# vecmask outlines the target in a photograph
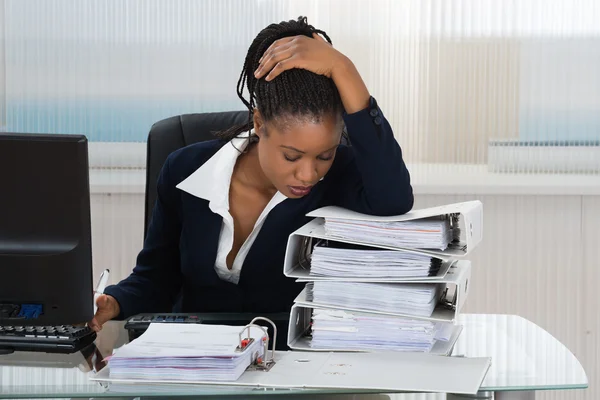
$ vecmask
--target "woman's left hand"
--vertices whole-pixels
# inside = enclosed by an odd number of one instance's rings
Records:
[[[370,95],[360,75],[352,62],[343,54],[335,49],[324,39],[319,34],[314,33],[312,38],[302,35],[280,39],[274,42],[265,52],[259,61],[259,65],[254,75],[258,79],[266,75],[265,80],[269,82],[284,71],[295,68],[304,69],[332,79],[336,85],[346,112],[350,114],[366,108],[369,103]]]
[[[266,50],[259,62],[259,66],[255,72],[255,77],[258,79],[266,75],[265,80],[269,82],[284,71],[295,68],[303,69],[331,78],[336,67],[345,62],[346,58],[343,54],[336,50],[318,34],[314,33],[312,38],[302,35],[292,37],[288,37],[277,40]]]

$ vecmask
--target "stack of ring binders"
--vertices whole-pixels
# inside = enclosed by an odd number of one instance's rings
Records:
[[[472,263],[465,258],[482,240],[482,205],[480,201],[470,201],[411,211],[405,215],[381,217],[362,214],[334,206],[321,208],[308,214],[313,220],[290,235],[287,246],[283,274],[305,284],[305,288],[297,297],[291,310],[287,341],[290,349],[320,351],[357,351],[361,352],[382,351],[422,352],[449,356],[462,330],[458,318],[468,294]]]

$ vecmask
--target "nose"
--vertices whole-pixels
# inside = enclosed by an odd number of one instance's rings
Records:
[[[316,163],[307,160],[307,161],[299,164],[295,172],[295,178],[304,185],[307,186],[313,185],[318,179],[318,172],[317,168]]]

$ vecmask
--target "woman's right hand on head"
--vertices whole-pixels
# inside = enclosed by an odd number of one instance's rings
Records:
[[[101,330],[104,323],[116,317],[120,314],[120,307],[116,299],[109,295],[101,294],[96,300],[97,310],[94,317],[88,324],[90,328],[97,332]]]

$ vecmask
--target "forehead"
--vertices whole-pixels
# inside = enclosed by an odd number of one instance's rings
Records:
[[[308,153],[319,153],[329,149],[339,144],[343,125],[341,122],[341,117],[331,116],[324,116],[321,118],[303,118],[291,117],[274,120],[266,124],[269,136],[269,140],[276,146],[289,146]]]

